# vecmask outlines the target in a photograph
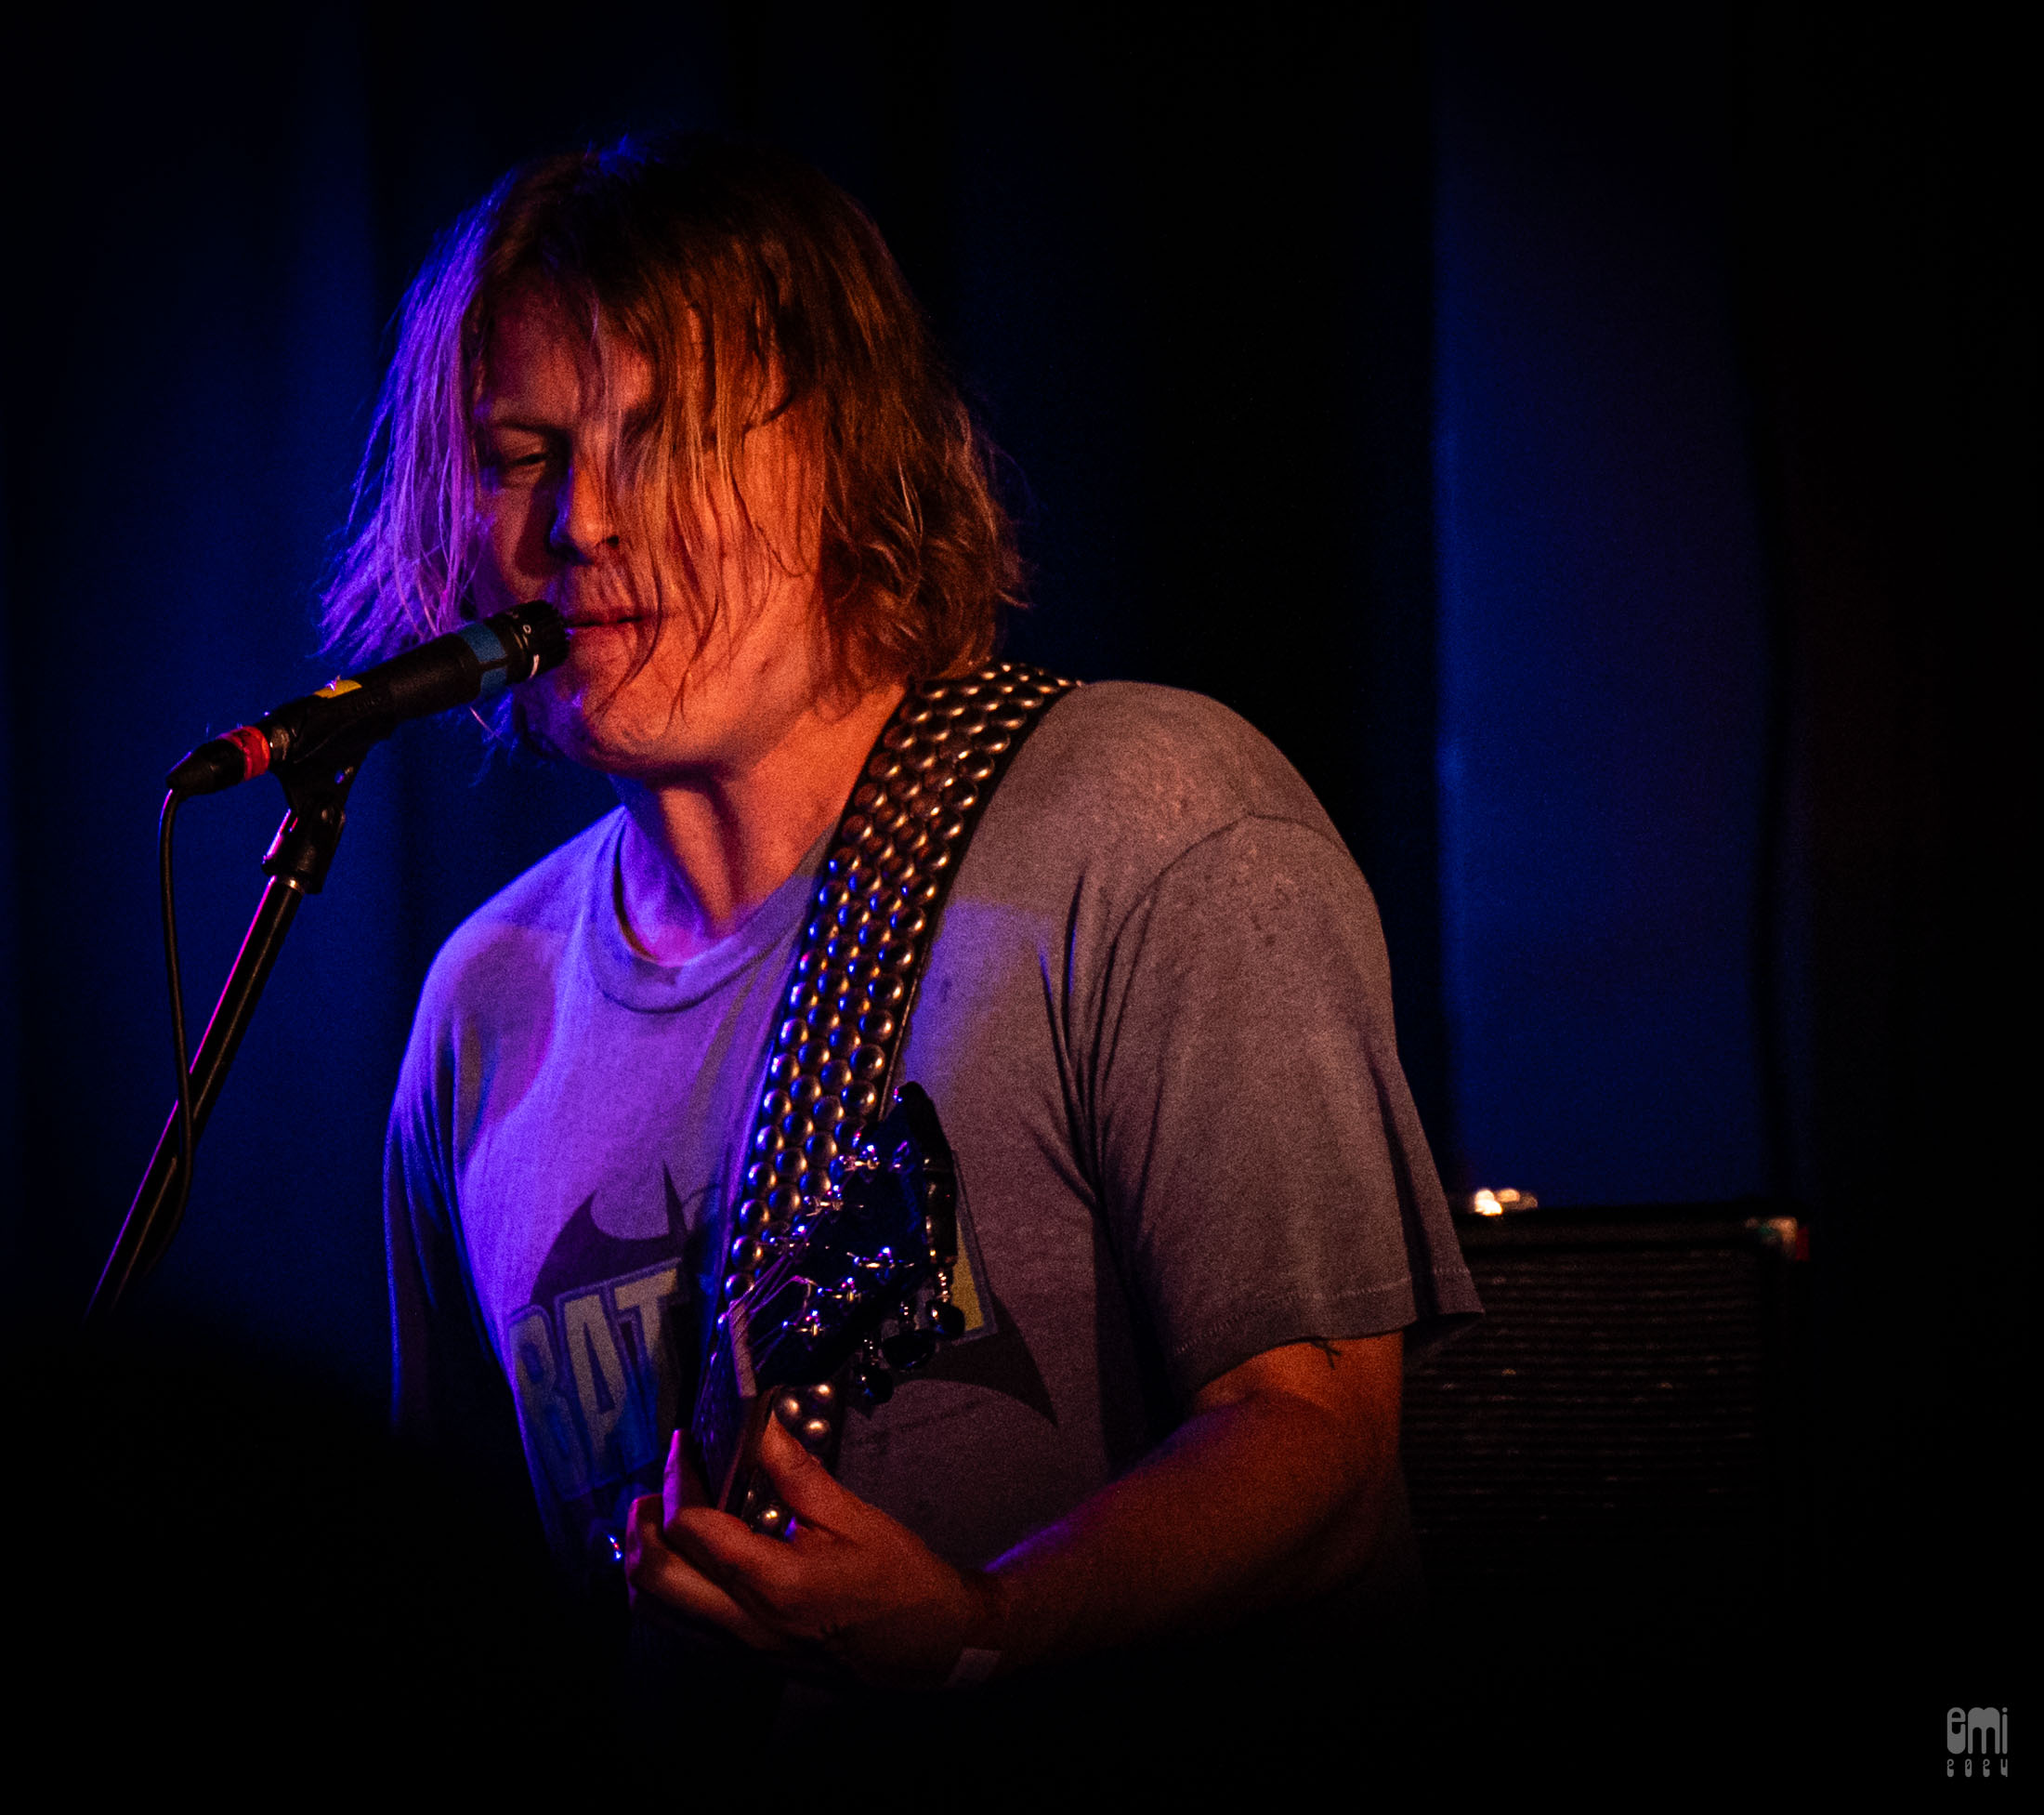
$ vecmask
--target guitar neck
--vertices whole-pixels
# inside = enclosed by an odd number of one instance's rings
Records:
[[[766,1399],[754,1374],[743,1301],[739,1301],[719,1320],[688,1432],[693,1459],[714,1506],[729,1510],[734,1492],[749,1474],[761,1432]]]

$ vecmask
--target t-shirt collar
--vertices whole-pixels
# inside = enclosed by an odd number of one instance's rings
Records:
[[[583,943],[595,981],[604,994],[626,1008],[653,1012],[688,1009],[747,972],[791,938],[807,905],[831,836],[828,832],[812,846],[793,873],[741,927],[713,947],[679,964],[662,966],[637,954],[627,940],[615,908],[615,882],[627,815],[620,809],[611,835],[598,847],[583,900],[584,933]]]

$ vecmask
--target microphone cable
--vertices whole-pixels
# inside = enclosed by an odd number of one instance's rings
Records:
[[[159,875],[163,932],[177,1080],[177,1161],[176,1180],[115,1286],[115,1295],[148,1274],[176,1234],[190,1202],[197,1133],[177,927],[174,874],[174,835],[177,809],[185,798],[227,788],[256,775],[315,759],[339,739],[360,735],[367,743],[387,735],[399,721],[459,706],[544,672],[567,659],[568,628],[550,604],[535,601],[448,634],[279,709],[256,725],[242,726],[190,752],[171,771],[159,819]]]

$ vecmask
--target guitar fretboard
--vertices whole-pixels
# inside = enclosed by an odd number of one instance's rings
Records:
[[[735,1302],[719,1322],[700,1390],[690,1429],[696,1445],[696,1462],[715,1504],[724,1505],[751,1404],[760,1389],[753,1367],[744,1302]]]

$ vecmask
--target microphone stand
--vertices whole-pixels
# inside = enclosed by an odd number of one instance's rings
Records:
[[[347,798],[368,750],[394,729],[394,720],[379,720],[358,728],[295,762],[273,766],[290,808],[260,865],[269,879],[191,1063],[192,1136],[194,1150],[303,898],[321,890],[345,823]],[[177,1232],[184,1163],[176,1104],[102,1271],[85,1316],[87,1330],[105,1327],[127,1293],[155,1268]]]

